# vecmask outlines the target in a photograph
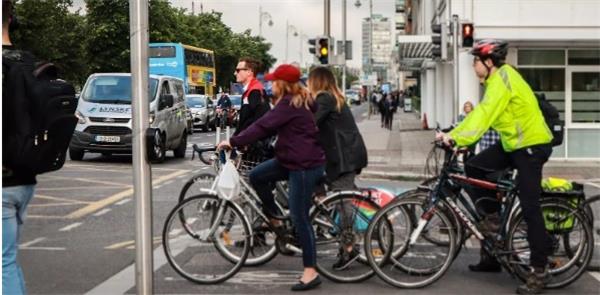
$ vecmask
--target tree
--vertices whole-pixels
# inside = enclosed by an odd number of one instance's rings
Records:
[[[20,48],[31,51],[37,58],[52,62],[60,68],[60,76],[77,85],[81,85],[86,77],[86,67],[83,41],[85,37],[85,17],[77,13],[71,13],[68,9],[72,4],[72,0],[49,0],[45,1],[31,0],[23,0],[15,4],[15,11],[19,19],[20,27],[13,35],[13,42]]]

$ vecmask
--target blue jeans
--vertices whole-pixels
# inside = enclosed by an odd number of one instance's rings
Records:
[[[17,262],[17,255],[19,240],[19,231],[25,217],[27,205],[33,196],[34,192],[34,185],[20,185],[22,186],[2,187],[2,280],[2,294],[25,294],[26,292],[22,271]]]
[[[323,165],[314,168],[303,170],[289,170],[281,165],[276,159],[270,159],[254,168],[249,175],[250,182],[263,202],[264,209],[267,214],[275,215],[278,211],[274,200],[273,191],[274,183],[278,181],[288,180],[288,184],[289,206],[291,218],[295,228],[297,240],[302,248],[303,252],[303,263],[304,267],[315,267],[316,263],[316,258],[315,235],[309,219],[309,211],[312,205],[312,196],[318,180],[323,176],[324,170]]]

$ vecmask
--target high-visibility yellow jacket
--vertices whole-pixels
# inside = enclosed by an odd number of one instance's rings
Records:
[[[485,96],[479,105],[475,107],[461,123],[448,134],[460,146],[468,146],[477,142],[490,127],[499,132],[504,151],[510,152],[527,147],[540,144],[550,143],[553,137],[551,132],[546,124],[534,93],[518,72],[509,65],[504,64],[485,80]]]

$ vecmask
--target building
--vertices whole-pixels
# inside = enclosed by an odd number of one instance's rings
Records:
[[[387,71],[392,50],[392,22],[387,18],[374,13],[373,18],[372,27],[373,33],[371,39],[371,18],[364,18],[362,25],[362,59],[363,69],[369,69],[370,64],[369,59],[370,49],[371,49],[373,72],[376,72],[381,83],[387,81]]]
[[[535,92],[542,92],[559,109],[561,117],[565,122],[565,142],[554,149],[552,159],[579,160],[600,160],[600,81],[600,1],[586,0],[572,0],[568,1],[552,0],[542,1],[528,0],[481,1],[467,0],[406,0],[407,20],[406,31],[411,33],[398,39],[401,69],[418,71],[421,97],[421,114],[431,126],[438,122],[445,127],[453,122],[467,100],[477,103],[482,96],[483,90],[472,69],[473,58],[468,52],[469,48],[459,48],[457,61],[453,60],[452,36],[449,36],[448,56],[447,60],[431,60],[431,23],[448,25],[453,15],[457,15],[460,23],[474,23],[474,41],[489,38],[504,39],[511,44],[506,62],[516,67]],[[454,97],[454,64],[458,64],[458,97]]]

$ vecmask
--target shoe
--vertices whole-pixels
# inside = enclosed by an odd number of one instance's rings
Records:
[[[548,268],[546,267],[542,269],[538,268],[532,268],[530,273],[527,274],[526,280],[525,284],[519,286],[516,291],[517,294],[542,294],[546,280],[549,279],[549,275]]]
[[[338,260],[333,264],[332,268],[335,270],[343,270],[349,267],[352,262],[353,262],[359,257],[360,253],[357,247],[353,247],[351,251],[349,252],[345,251],[345,249],[340,249],[339,253],[338,254]]]
[[[482,249],[480,251],[480,262],[477,264],[472,264],[468,265],[469,269],[474,272],[501,272],[501,265],[497,262],[495,258],[491,256],[486,252]]]
[[[302,283],[304,282],[300,281],[296,284],[291,287],[291,290],[294,291],[305,291],[310,290],[315,288],[321,284],[320,276],[318,274],[314,279],[307,283]]]

